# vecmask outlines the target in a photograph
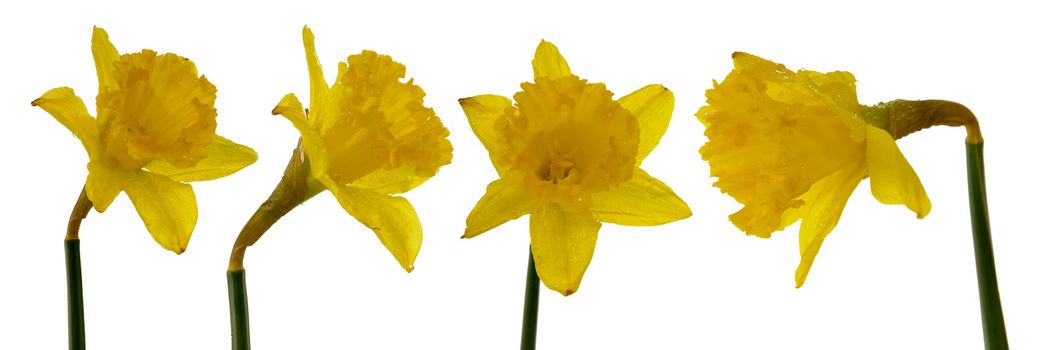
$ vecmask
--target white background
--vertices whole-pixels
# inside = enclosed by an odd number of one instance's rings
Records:
[[[797,224],[767,240],[744,236],[725,218],[740,206],[717,190],[696,150],[704,143],[703,128],[693,115],[704,103],[704,91],[730,71],[732,51],[745,51],[783,63],[792,69],[849,70],[857,76],[860,102],[934,98],[963,102],[979,116],[985,137],[989,200],[1001,294],[1009,337],[1015,349],[1051,349],[1051,239],[1047,228],[1049,100],[1048,10],[1005,1],[998,5],[889,3],[867,6],[827,3],[759,3],[681,4],[635,1],[567,5],[556,2],[474,3],[299,3],[235,5],[220,1],[178,1],[155,7],[136,3],[55,3],[8,2],[0,15],[0,150],[0,349],[63,349],[66,341],[66,297],[62,242],[67,218],[86,177],[86,156],[79,142],[47,114],[29,103],[51,87],[70,86],[93,108],[96,77],[90,51],[91,26],[104,27],[121,53],[148,48],[188,56],[218,88],[219,133],[259,151],[259,162],[231,177],[194,185],[201,214],[188,251],[178,257],[155,244],[123,194],[104,214],[90,213],[81,230],[87,340],[92,349],[224,349],[230,345],[225,271],[230,247],[242,224],[273,189],[299,136],[287,121],[269,114],[282,95],[293,91],[305,100],[309,90],[299,30],[308,23],[316,33],[318,53],[330,80],[338,61],[365,48],[394,56],[428,93],[426,100],[450,130],[455,159],[430,181],[407,195],[420,213],[425,238],[413,273],[406,274],[372,234],[349,216],[325,192],[283,218],[246,256],[254,349],[509,349],[518,347],[528,244],[527,220],[517,220],[472,240],[460,240],[466,215],[496,175],[458,105],[457,98],[489,93],[509,96],[532,77],[530,59],[542,37],[558,45],[576,75],[604,83],[619,96],[650,83],[663,83],[677,95],[671,128],[642,167],[671,186],[693,208],[694,217],[661,227],[633,228],[605,225],[580,291],[569,298],[545,289],[540,294],[539,349],[982,349],[982,336],[968,211],[963,129],[935,128],[898,142],[924,183],[934,208],[922,221],[904,207],[879,205],[863,182],[850,201],[837,228],[826,241],[804,288],[795,290],[792,277],[798,262]]]

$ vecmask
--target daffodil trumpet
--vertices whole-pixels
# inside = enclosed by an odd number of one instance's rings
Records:
[[[521,349],[535,349],[539,283],[567,297],[577,291],[593,255],[599,230],[604,223],[632,226],[655,226],[684,219],[692,215],[691,210],[668,186],[642,169],[643,160],[657,145],[669,125],[674,103],[673,92],[661,85],[648,85],[615,100],[604,84],[590,82],[573,74],[568,64],[553,44],[542,40],[536,49],[533,61],[534,82],[524,82],[512,99],[495,95],[482,95],[460,99],[460,104],[473,131],[487,150],[499,178],[488,185],[485,193],[467,217],[463,238],[473,238],[519,217],[529,214],[530,256],[528,262]]]
[[[47,112],[76,136],[85,148],[89,159],[87,180],[69,218],[65,241],[69,325],[68,333],[70,349],[85,349],[85,339],[79,232],[81,222],[93,208],[103,213],[120,193],[126,193],[154,240],[165,249],[180,255],[186,250],[197,220],[196,197],[189,182],[217,179],[234,173],[254,162],[258,156],[252,149],[216,135],[216,89],[197,69],[192,60],[170,53],[162,54],[146,49],[136,53],[120,54],[109,40],[107,32],[97,26],[92,33],[91,47],[98,79],[98,93],[95,100],[97,118],[90,115],[82,100],[68,86],[51,89],[30,104]]]
[[[234,242],[227,272],[233,350],[250,349],[250,333],[244,263],[246,249],[256,243],[278,220],[297,206],[322,192],[330,192],[349,215],[371,230],[406,272],[411,272],[422,241],[422,228],[414,207],[403,197],[397,195],[411,190],[435,175],[439,168],[451,162],[452,149],[447,130],[432,110],[423,105],[424,91],[411,80],[403,81],[407,68],[388,56],[367,50],[347,57],[346,61],[339,62],[335,82],[326,83],[314,45],[314,34],[305,26],[302,35],[310,86],[309,108],[304,108],[295,94],[285,95],[271,113],[288,119],[301,136],[281,180],[271,195],[250,218]]]
[[[766,238],[798,221],[800,261],[795,274],[796,288],[804,284],[823,242],[836,225],[848,200],[862,181],[868,177],[872,196],[882,203],[904,205],[921,219],[931,211],[931,203],[916,173],[896,144],[896,140],[923,129],[934,126],[964,126],[967,131],[966,144],[973,233],[986,346],[990,349],[1007,349],[1007,344],[997,287],[988,223],[982,154],[983,141],[977,119],[970,110],[958,103],[939,100],[908,101],[897,100],[869,106],[858,103],[854,77],[850,72],[838,71],[825,73],[806,70],[792,71],[782,65],[745,53],[733,53],[734,70],[706,93],[708,105],[698,110],[697,117],[706,127],[705,134],[709,140],[700,150],[702,158],[708,161],[716,186],[743,204],[743,208],[730,216],[730,221],[747,234]]]

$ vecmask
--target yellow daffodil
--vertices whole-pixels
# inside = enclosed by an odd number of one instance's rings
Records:
[[[120,192],[126,192],[153,238],[163,247],[176,253],[185,251],[197,219],[197,206],[194,192],[188,182],[216,179],[233,173],[254,162],[257,157],[253,150],[216,135],[215,87],[204,77],[199,75],[193,61],[171,53],[160,54],[151,50],[121,55],[110,42],[105,31],[95,27],[92,38],[92,52],[98,77],[98,94],[96,100],[97,119],[90,115],[81,99],[68,87],[55,88],[33,101],[31,105],[43,108],[81,140],[89,156],[88,173],[84,193],[97,212],[103,213]]]
[[[460,103],[474,132],[489,152],[491,160],[500,178],[488,185],[486,193],[467,217],[464,238],[475,237],[510,220],[530,213],[530,241],[537,274],[547,287],[568,296],[576,291],[593,254],[598,232],[602,222],[634,226],[659,225],[691,216],[690,208],[667,186],[638,167],[654,147],[667,129],[673,107],[673,94],[662,85],[649,85],[615,101],[603,83],[590,83],[572,74],[567,63],[553,44],[542,41],[537,48],[533,62],[534,82],[521,83],[522,90],[514,95],[514,102],[502,96],[484,95],[461,99]]]
[[[451,162],[452,148],[447,138],[449,133],[433,110],[423,105],[424,91],[410,80],[402,82],[407,68],[388,56],[369,51],[349,56],[345,62],[339,62],[335,83],[326,84],[314,46],[314,37],[309,28],[304,27],[303,35],[310,85],[310,107],[306,111],[294,94],[287,94],[272,111],[288,119],[301,134],[301,149],[306,158],[298,162],[294,157],[284,180],[302,184],[289,202],[277,206],[289,209],[319,192],[328,189],[350,215],[373,231],[406,271],[411,271],[422,241],[422,228],[414,208],[405,198],[391,195],[406,192],[433,176],[440,167]],[[244,249],[254,243],[265,230],[249,230],[250,223],[235,244],[230,271],[240,267]],[[299,165],[305,167],[300,175],[291,175]],[[277,220],[271,213],[259,220]]]
[[[863,178],[869,177],[872,196],[884,204],[903,204],[921,218],[929,213],[931,205],[919,178],[894,142],[908,132],[890,129],[887,108],[883,105],[869,107],[858,103],[855,88],[855,78],[848,72],[821,73],[803,70],[794,72],[779,64],[741,52],[733,54],[734,70],[705,94],[709,103],[696,114],[706,128],[705,134],[709,140],[700,150],[703,159],[709,162],[712,176],[718,178],[715,185],[745,206],[730,216],[732,222],[747,234],[764,237],[802,219],[799,238],[801,259],[795,277],[797,288],[803,284],[821,244],[837,223],[848,199]]]

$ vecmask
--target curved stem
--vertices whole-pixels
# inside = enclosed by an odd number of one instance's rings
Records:
[[[522,327],[521,345],[521,349],[526,350],[533,350],[536,346],[536,339],[538,312],[539,279],[535,269],[535,264],[533,256],[530,249],[528,264],[527,276]]]
[[[232,350],[250,350],[250,334],[246,285],[243,264],[244,255],[247,247],[251,245],[281,217],[298,205],[302,201],[290,199],[283,179],[273,193],[260,207],[245,225],[238,237],[232,252],[227,273],[232,343]]]
[[[302,194],[290,189],[289,182],[282,179],[271,195],[257,210],[244,226],[238,236],[231,253],[228,271],[243,270],[243,260],[247,247],[253,244],[274,224],[282,217],[304,201]]]
[[[65,254],[67,285],[68,333],[69,350],[85,350],[85,329],[83,305],[82,275],[81,271],[79,231],[81,222],[88,214],[93,205],[86,195],[86,191],[82,190],[69,218],[65,240]]]
[[[983,141],[977,118],[967,107],[959,103],[943,100],[895,100],[877,105],[862,116],[871,124],[884,129],[896,139],[901,138],[917,131],[934,126],[965,126],[967,133],[966,143],[979,143]]]
[[[67,225],[66,240],[75,240],[79,239],[79,231],[82,220],[89,214],[93,204],[87,196],[86,194],[86,190],[82,190],[76,203],[72,211]]]
[[[319,192],[308,181],[308,164],[300,141],[292,156],[281,180],[270,196],[257,210],[244,226],[235,241],[232,250],[227,271],[232,343],[232,350],[250,350],[250,332],[248,311],[247,292],[243,262],[246,249],[258,241],[265,232],[282,217],[303,202]]]
[[[309,188],[308,179],[308,165],[301,143],[295,149],[280,181],[270,196],[257,210],[244,226],[235,241],[233,246],[229,263],[228,271],[234,271],[243,270],[243,261],[246,249],[257,241],[278,220],[297,206],[317,193]]]
[[[983,142],[979,141],[975,143],[970,142],[966,143],[968,179],[972,228],[983,328],[986,349],[991,350],[1008,349],[1007,337],[998,288],[990,231],[985,184],[984,167]]]
[[[964,126],[967,132],[966,145],[968,184],[972,229],[985,345],[987,349],[1008,349],[1005,327],[998,289],[989,224],[984,172],[983,139],[977,118],[968,108],[956,102],[940,100],[923,100],[917,101],[895,100],[885,103],[881,103],[867,110],[865,115],[866,121],[886,130],[896,139],[931,126]]]

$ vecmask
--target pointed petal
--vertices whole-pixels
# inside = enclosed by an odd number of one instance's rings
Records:
[[[498,118],[505,113],[508,108],[514,108],[510,99],[502,96],[494,95],[481,95],[472,97],[459,99],[459,102],[466,116],[473,131],[483,145],[488,151],[490,158],[498,172],[503,168],[498,166],[495,159],[499,135],[496,133],[495,125]]]
[[[311,172],[314,177],[320,178],[327,177],[327,172],[329,165],[329,158],[323,142],[320,136],[307,122],[303,107],[297,98],[294,94],[287,94],[272,111],[272,115],[281,115],[291,122],[296,129],[300,132],[305,152],[310,165]]]
[[[655,226],[687,218],[692,215],[691,210],[669,187],[659,180],[649,175],[641,169],[636,169],[632,179],[608,191],[593,194],[590,210],[595,219],[602,222],[631,226]]]
[[[642,88],[617,100],[622,107],[629,110],[638,120],[640,131],[640,141],[636,163],[640,164],[657,145],[668,127],[674,106],[674,98],[672,92],[662,85],[654,84]]]
[[[407,272],[411,272],[422,242],[422,228],[418,217],[412,205],[403,197],[390,196],[365,189],[357,188],[350,186],[341,186],[332,192],[345,210],[352,216],[364,225],[373,230],[382,243],[392,254]]]
[[[601,223],[597,222],[588,213],[573,213],[564,211],[556,204],[547,204],[530,215],[531,248],[539,277],[548,288],[568,296],[579,289],[579,285],[593,255],[598,233]]]
[[[789,208],[784,211],[781,216],[781,221],[779,227],[776,231],[780,231],[798,221],[802,218],[802,206],[796,207]]]
[[[310,83],[310,103],[311,109],[316,109],[315,107],[321,100],[320,96],[328,90],[328,85],[325,81],[323,71],[317,55],[314,43],[314,36],[311,30],[307,26],[303,26],[302,34]]]
[[[536,50],[534,59],[532,62],[534,73],[534,79],[537,80],[544,78],[553,80],[561,77],[568,76],[572,74],[566,60],[564,59],[555,45],[549,42],[542,40]]]
[[[500,179],[492,182],[487,187],[486,192],[476,205],[467,218],[465,231],[462,238],[473,238],[508,221],[516,219],[528,213],[538,206],[538,201],[517,188],[508,184],[505,180]]]
[[[124,189],[145,224],[146,228],[157,242],[166,249],[181,254],[186,249],[198,217],[196,198],[191,186],[187,184],[179,183],[162,176],[143,171],[141,171],[127,181]]]
[[[39,107],[51,115],[77,137],[82,142],[90,157],[95,154],[99,147],[99,138],[96,120],[90,116],[82,100],[74,94],[73,90],[67,87],[61,87],[50,90],[30,104]]]
[[[343,81],[342,80],[345,74],[349,67],[347,62],[345,61],[340,61],[337,65],[337,75],[334,81],[335,82]]]
[[[118,168],[116,164],[107,161],[103,159],[89,161],[88,166],[89,171],[85,187],[88,198],[92,201],[94,208],[100,213],[104,212],[116,197],[123,190],[126,181],[124,171]]]
[[[430,178],[427,177],[417,176],[415,167],[408,165],[393,169],[383,169],[374,171],[356,180],[352,184],[353,186],[372,190],[379,193],[386,194],[398,194],[406,192],[418,186]]]
[[[108,34],[102,28],[94,27],[92,38],[92,52],[98,77],[98,85],[100,93],[104,88],[117,89],[117,84],[113,77],[114,63],[120,60],[120,55],[108,38]]]
[[[507,108],[513,108],[511,100],[505,97],[497,95],[481,95],[472,97],[459,99],[459,103],[463,110],[473,131],[486,149],[492,154],[499,136],[496,134],[495,125],[497,118],[504,114]]]
[[[916,213],[918,218],[923,218],[928,214],[931,208],[931,203],[916,173],[899,149],[891,136],[884,130],[871,126],[867,126],[868,130],[867,134],[866,153],[871,190],[874,197],[882,203],[887,204],[905,204],[907,208]]]
[[[825,238],[837,224],[848,199],[865,175],[865,166],[861,164],[856,164],[843,169],[815,183],[803,197],[804,205],[802,209],[802,221],[799,238],[801,260],[796,272],[795,279],[797,288],[801,287],[804,283],[815,258]]]
[[[250,148],[236,143],[223,137],[216,135],[212,143],[206,148],[207,156],[193,166],[185,168],[176,167],[164,160],[156,160],[147,165],[146,169],[153,173],[167,177],[175,181],[187,182],[213,180],[230,175],[257,161],[257,153]]]

